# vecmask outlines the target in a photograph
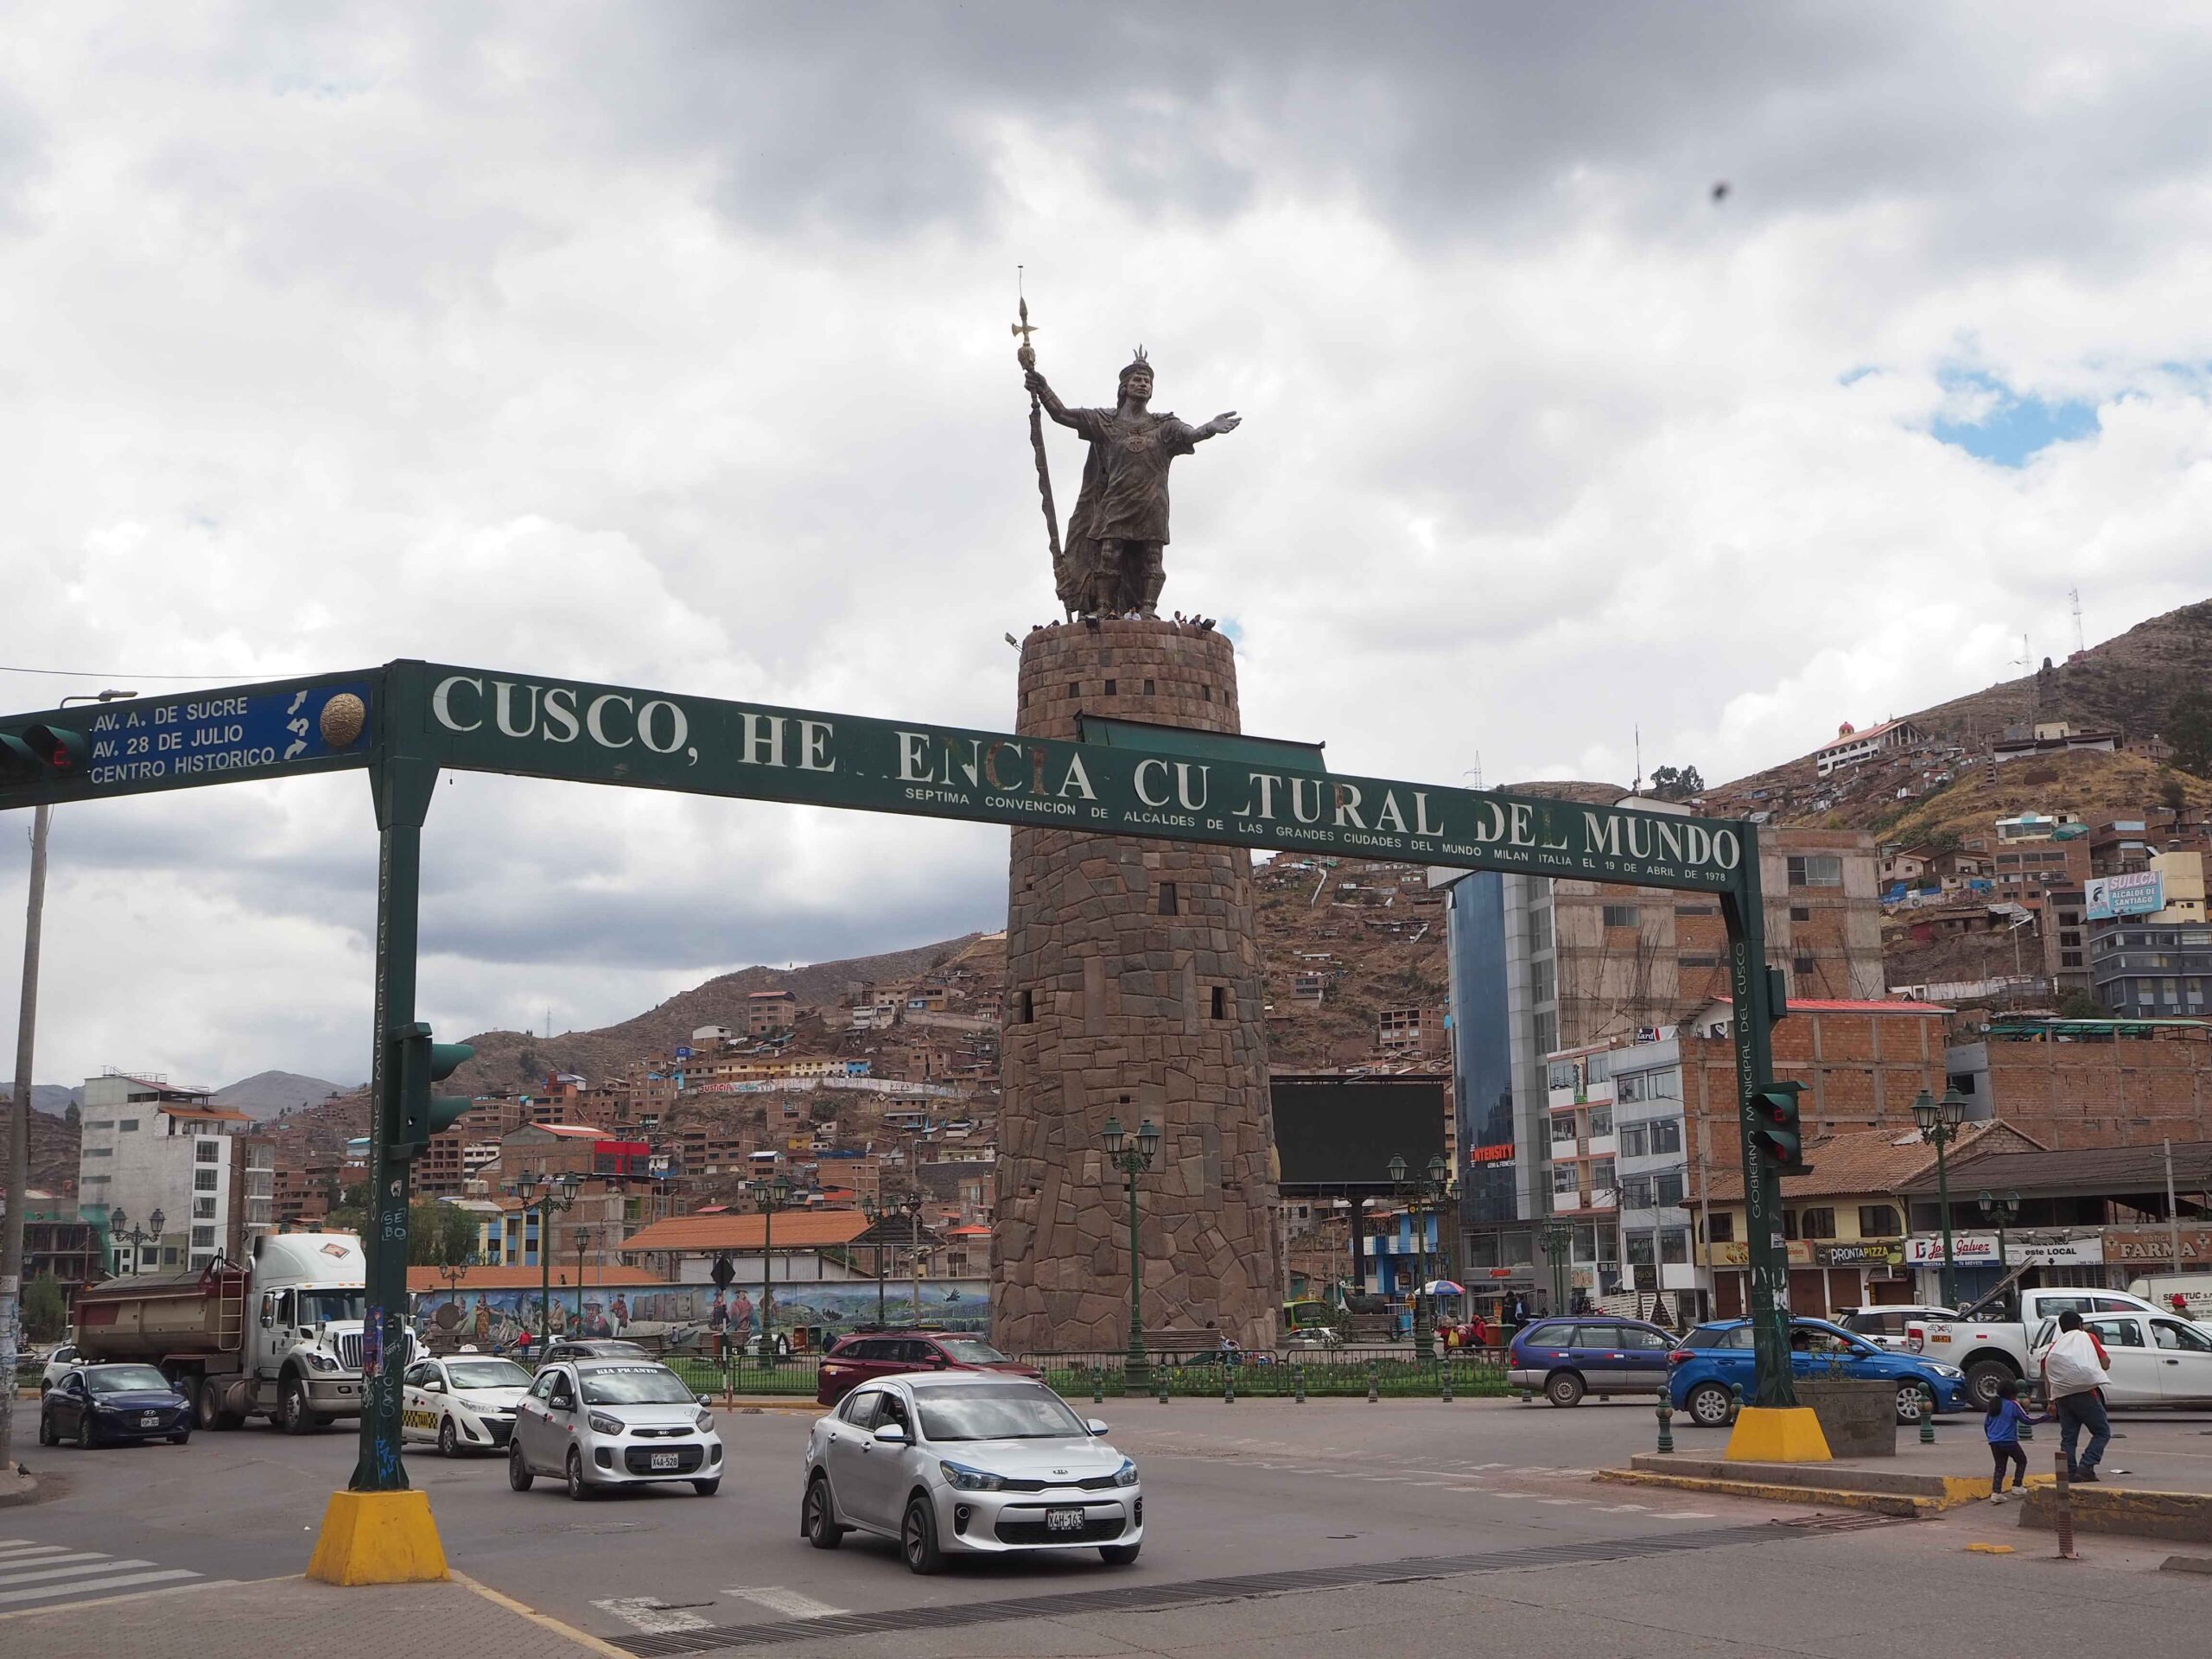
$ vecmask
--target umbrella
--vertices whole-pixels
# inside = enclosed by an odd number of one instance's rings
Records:
[[[1465,1294],[1463,1286],[1444,1278],[1428,1281],[1423,1287],[1425,1294],[1433,1296],[1446,1295],[1458,1296]]]

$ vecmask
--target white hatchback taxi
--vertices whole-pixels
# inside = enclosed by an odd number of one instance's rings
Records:
[[[649,1361],[589,1359],[552,1363],[541,1370],[517,1408],[508,1465],[510,1484],[516,1491],[528,1491],[538,1474],[562,1478],[571,1498],[582,1500],[605,1488],[638,1484],[688,1482],[701,1497],[718,1491],[724,1451],[712,1414],[668,1366]]]
[[[1081,1418],[1052,1390],[1034,1380],[971,1372],[905,1374],[864,1383],[814,1425],[804,1455],[801,1531],[815,1547],[829,1550],[855,1529],[894,1539],[913,1573],[935,1573],[947,1553],[1010,1554],[1096,1548],[1109,1564],[1135,1561],[1143,1538],[1143,1502],[1136,1465],[1103,1440],[1107,1425]]]

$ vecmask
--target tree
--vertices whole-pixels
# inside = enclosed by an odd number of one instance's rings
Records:
[[[2173,764],[2180,770],[2202,778],[2212,778],[2212,693],[2196,689],[2179,697],[2170,709],[2165,736],[2173,751]]]
[[[67,1305],[60,1283],[50,1270],[34,1278],[25,1290],[22,1305],[22,1322],[25,1334],[34,1341],[50,1342],[60,1339],[67,1327]]]
[[[2059,1011],[2062,1017],[2069,1020],[2094,1019],[2102,1017],[2106,1011],[2100,1007],[2091,993],[2078,989],[2069,993],[2061,1003]]]
[[[1657,798],[1668,801],[1684,801],[1701,794],[1706,787],[1702,779],[1694,765],[1678,769],[1668,765],[1655,768],[1650,779],[1652,792]]]
[[[336,1202],[328,1206],[325,1225],[327,1230],[360,1232],[365,1224],[369,1206],[370,1189],[368,1182],[365,1180],[341,1187]]]
[[[2159,786],[2159,796],[2162,804],[2170,810],[2177,813],[2184,810],[2187,804],[2186,789],[2180,779],[2170,773],[2162,778]]]
[[[478,1252],[477,1223],[473,1214],[456,1206],[435,1201],[419,1201],[410,1205],[409,1262],[416,1266],[461,1266],[474,1261]]]

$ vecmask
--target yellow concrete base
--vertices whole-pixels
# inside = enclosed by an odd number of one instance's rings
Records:
[[[426,1494],[419,1490],[375,1492],[335,1491],[330,1499],[306,1577],[334,1585],[352,1586],[446,1580],[449,1573]]]
[[[1832,1455],[1814,1411],[1808,1407],[1785,1408],[1746,1408],[1740,1412],[1723,1456],[1728,1461],[1810,1463],[1831,1461]]]

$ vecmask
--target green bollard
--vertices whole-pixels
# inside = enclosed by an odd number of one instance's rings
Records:
[[[1441,1381],[1441,1402],[1447,1404],[1453,1402],[1453,1395],[1451,1360],[1448,1356],[1440,1362]]]
[[[1302,1364],[1294,1365],[1294,1403],[1305,1403],[1306,1400],[1306,1389]]]
[[[1223,1400],[1224,1404],[1234,1404],[1236,1400],[1235,1385],[1235,1372],[1233,1367],[1224,1365],[1224,1382]]]
[[[1741,1382],[1731,1382],[1730,1387],[1731,1402],[1726,1422],[1729,1426],[1734,1426],[1744,1408],[1744,1395]]]
[[[1170,1396],[1166,1369],[1163,1363],[1154,1366],[1158,1403],[1166,1404]]]
[[[1370,1361],[1369,1374],[1369,1386],[1367,1396],[1368,1402],[1374,1403],[1379,1402],[1379,1370],[1376,1362]]]
[[[1925,1390],[1921,1390],[1922,1408],[1920,1414],[1918,1441],[1923,1446],[1931,1446],[1936,1443],[1934,1421],[1936,1402],[1933,1396]]]
[[[1103,1364],[1093,1364],[1093,1392],[1092,1396],[1094,1404],[1103,1404]]]
[[[1670,1454],[1675,1451],[1675,1446],[1671,1431],[1672,1405],[1669,1389],[1662,1386],[1658,1389],[1659,1402],[1656,1409],[1658,1428],[1656,1449],[1660,1454]]]

